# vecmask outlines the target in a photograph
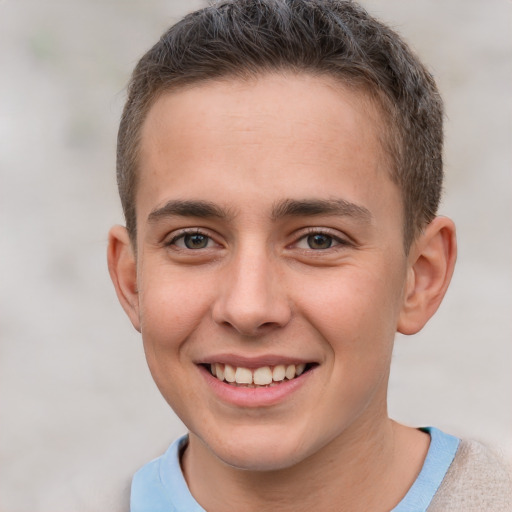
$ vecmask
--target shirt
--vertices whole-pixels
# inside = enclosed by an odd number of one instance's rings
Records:
[[[179,459],[181,450],[189,440],[186,435],[175,441],[163,455],[143,466],[135,475],[132,482],[131,497],[131,512],[206,512],[203,508],[196,502],[189,490],[181,469]],[[456,454],[460,440],[433,427],[421,429],[430,434],[431,440],[425,461],[418,477],[405,496],[391,512],[425,512],[441,484]]]

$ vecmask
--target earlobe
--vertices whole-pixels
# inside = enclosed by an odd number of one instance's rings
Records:
[[[115,226],[110,230],[108,244],[107,257],[109,272],[115,288],[117,296],[123,308],[130,319],[134,327],[140,332],[139,306],[139,300],[137,286],[137,275],[136,260],[127,230],[122,226]]]
[[[445,217],[436,217],[413,243],[409,256],[409,264],[403,304],[397,326],[397,331],[403,334],[414,334],[421,330],[438,308],[448,288],[454,269],[457,251],[455,229],[454,222]]]

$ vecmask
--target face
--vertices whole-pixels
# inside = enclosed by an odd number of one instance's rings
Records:
[[[393,341],[403,301],[407,264],[403,248],[403,216],[399,189],[388,178],[387,162],[378,140],[380,116],[364,96],[323,78],[268,75],[252,81],[217,81],[162,95],[152,107],[143,126],[140,159],[140,180],[137,193],[137,293],[132,320],[142,333],[148,364],[160,391],[192,433],[216,457],[236,467],[251,469],[274,469],[292,466],[356,432],[360,434],[387,418],[386,392]]]

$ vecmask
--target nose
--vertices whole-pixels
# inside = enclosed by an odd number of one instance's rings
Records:
[[[292,314],[282,273],[279,268],[279,263],[273,260],[264,249],[257,250],[248,246],[247,250],[241,251],[237,254],[226,268],[216,301],[213,307],[213,318],[216,323],[233,329],[245,336],[259,336],[286,325],[290,320]]]

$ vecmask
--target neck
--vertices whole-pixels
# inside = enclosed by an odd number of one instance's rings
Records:
[[[230,509],[243,510],[248,512],[275,509],[282,511],[331,510],[343,511],[390,510],[400,501],[414,481],[420,470],[428,449],[428,434],[393,423],[387,416],[382,420],[347,430],[313,455],[291,467],[272,471],[248,471],[229,466],[214,455],[194,434],[190,434],[189,444],[182,461],[185,477],[193,496],[209,512],[225,511]]]

